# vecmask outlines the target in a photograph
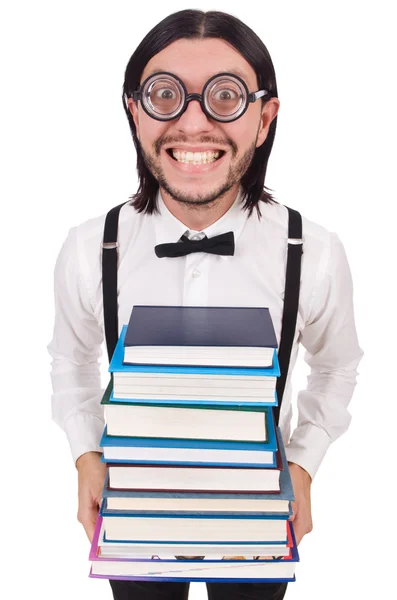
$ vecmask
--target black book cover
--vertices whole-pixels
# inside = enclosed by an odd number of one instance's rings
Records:
[[[184,306],[146,306],[138,305],[133,307],[126,333],[124,346],[196,346],[257,347],[277,348],[277,341],[269,309],[264,307],[218,307]]]

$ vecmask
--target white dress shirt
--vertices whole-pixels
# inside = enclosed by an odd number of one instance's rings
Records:
[[[200,239],[200,232],[191,231],[170,213],[158,194],[159,214],[148,215],[138,212],[129,204],[123,205],[119,218],[119,257],[118,280],[119,328],[128,323],[133,305],[260,306],[269,308],[278,341],[280,337],[287,251],[287,209],[282,205],[260,203],[262,216],[259,220],[255,209],[251,216],[241,206],[240,194],[225,215],[203,231],[209,238],[230,231],[234,232],[236,246],[234,257],[198,253],[176,258],[157,258],[153,249],[157,244],[177,241],[186,232],[190,239]],[[337,236],[303,217],[303,250],[299,310],[289,372],[280,413],[280,424],[288,460],[300,465],[314,476],[331,442],[347,430],[351,418],[347,408],[356,383],[357,367],[362,355],[357,339],[353,312],[351,275],[343,247]],[[99,442],[104,426],[101,379],[99,360],[103,354],[104,329],[101,263],[103,229],[106,214],[71,229],[60,251],[55,268],[55,321],[53,338],[47,348],[52,358],[52,417],[67,434],[74,460],[87,451],[100,451]],[[305,359],[311,369],[307,387],[298,394],[298,423],[291,436],[291,373],[297,358],[299,342],[306,348]]]

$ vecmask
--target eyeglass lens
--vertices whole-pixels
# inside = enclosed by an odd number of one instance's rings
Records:
[[[168,77],[162,77],[151,81],[144,92],[143,97],[146,102],[149,109],[158,114],[167,117],[171,116],[175,113],[177,113],[183,104],[184,98],[184,92],[178,81]]]
[[[230,78],[221,77],[221,78],[213,80],[206,90],[206,96],[205,100],[207,105],[208,110],[216,116],[225,117],[234,116],[245,105],[246,97],[244,89],[238,81]]]

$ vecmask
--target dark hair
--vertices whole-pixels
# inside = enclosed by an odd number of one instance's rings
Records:
[[[277,88],[274,68],[269,52],[261,40],[250,28],[237,18],[226,13],[215,11],[183,10],[170,15],[155,26],[144,38],[131,57],[126,68],[123,89],[123,104],[129,123],[137,155],[137,168],[139,180],[139,187],[137,193],[131,197],[132,203],[138,212],[154,213],[157,209],[156,196],[159,187],[157,181],[145,164],[136,132],[136,128],[126,100],[139,88],[142,72],[150,59],[177,39],[193,39],[220,38],[231,44],[247,61],[254,69],[257,77],[259,89],[266,88],[270,93],[270,97],[277,97]],[[274,201],[273,197],[265,188],[264,184],[268,161],[274,140],[277,122],[277,115],[271,123],[267,137],[264,143],[256,149],[251,164],[240,181],[244,192],[244,207],[251,213],[255,206],[260,216],[259,201],[270,203]]]

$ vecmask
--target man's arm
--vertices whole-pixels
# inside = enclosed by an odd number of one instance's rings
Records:
[[[347,409],[356,384],[357,368],[363,354],[358,343],[354,318],[352,281],[349,267],[343,246],[335,234],[331,234],[331,243],[328,250],[327,265],[324,276],[318,286],[300,341],[306,350],[305,360],[311,368],[307,388],[298,394],[298,421],[297,426],[286,449],[287,456],[290,466],[296,500],[293,505],[294,513],[294,529],[299,540],[312,529],[310,498],[310,490],[311,482],[330,444],[346,431],[350,423],[351,417]]]
[[[105,465],[99,461],[100,453],[99,441],[104,427],[103,411],[100,402],[103,393],[101,382],[99,362],[103,332],[95,316],[93,304],[80,263],[83,250],[79,245],[78,228],[72,228],[61,249],[56,263],[54,275],[55,317],[53,337],[48,347],[52,360],[51,376],[53,389],[52,402],[52,418],[66,433],[72,452],[72,456],[78,470],[79,504],[78,519],[83,524],[90,541],[92,537],[101,493],[106,471]]]

